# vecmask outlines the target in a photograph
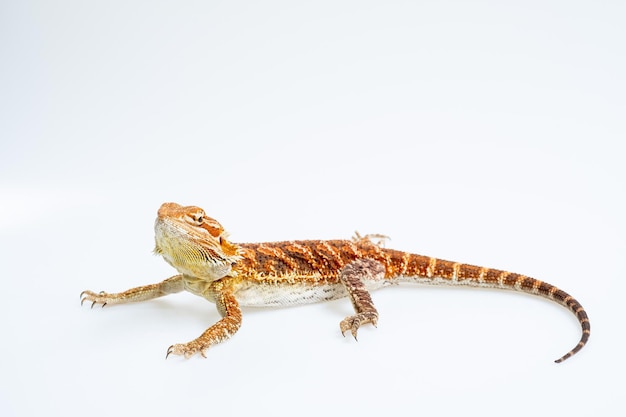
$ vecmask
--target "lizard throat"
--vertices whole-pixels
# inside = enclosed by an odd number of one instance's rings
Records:
[[[205,233],[201,234],[183,225],[162,219],[157,219],[155,223],[155,253],[160,255],[173,267],[180,273],[205,280],[212,281],[222,278],[230,273],[232,266],[240,257],[236,247],[223,239],[217,239]],[[224,244],[229,245],[223,249]]]

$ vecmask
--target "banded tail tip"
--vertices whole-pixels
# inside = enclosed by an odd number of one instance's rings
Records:
[[[583,332],[583,337],[577,345],[571,350],[563,356],[553,362],[557,363],[561,363],[574,355],[580,351],[586,344],[588,340],[589,336],[589,330],[587,330]]]

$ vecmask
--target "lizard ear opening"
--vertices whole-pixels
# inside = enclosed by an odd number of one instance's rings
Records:
[[[239,255],[239,250],[240,250],[239,246],[230,242],[224,237],[220,236],[219,241],[220,246],[224,254],[230,257],[233,256]]]

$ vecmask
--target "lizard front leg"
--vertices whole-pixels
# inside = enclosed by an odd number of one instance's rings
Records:
[[[119,293],[110,293],[102,292],[96,293],[88,290],[81,292],[81,305],[86,301],[92,301],[91,308],[96,304],[102,304],[103,308],[106,305],[119,304],[131,302],[143,301],[182,291],[184,289],[182,275],[176,275],[165,280],[159,283],[133,288]]]
[[[362,324],[370,323],[376,326],[378,318],[378,314],[370,295],[365,286],[363,280],[380,280],[384,279],[385,269],[381,263],[371,259],[364,258],[355,260],[344,267],[340,272],[339,277],[346,290],[355,310],[356,315],[346,317],[340,324],[340,329],[343,335],[348,329],[356,340],[357,338],[357,331]]]
[[[210,291],[210,299],[214,299],[218,310],[222,318],[193,341],[183,344],[176,344],[169,347],[167,351],[166,358],[171,354],[178,355],[183,355],[188,358],[199,352],[204,357],[206,357],[205,352],[208,348],[214,345],[226,340],[236,333],[242,322],[242,313],[238,303],[230,287],[222,285],[215,285]]]

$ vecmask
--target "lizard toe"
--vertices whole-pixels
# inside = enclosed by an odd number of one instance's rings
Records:
[[[175,355],[184,356],[185,359],[189,359],[197,353],[200,353],[202,357],[206,358],[205,352],[206,348],[202,348],[193,342],[191,342],[184,344],[175,344],[169,347],[166,354],[166,359],[171,355]]]
[[[370,323],[376,328],[378,318],[378,314],[375,312],[363,312],[356,315],[347,317],[340,322],[340,329],[344,337],[346,331],[350,330],[351,333],[355,340],[359,340],[357,338],[358,329],[362,326],[360,325]]]
[[[98,293],[93,292],[88,290],[84,290],[86,291],[81,292],[80,296],[81,302],[81,307],[85,301],[91,301],[91,309],[97,304],[102,304],[102,308],[106,305],[109,299],[108,294],[102,291]]]

